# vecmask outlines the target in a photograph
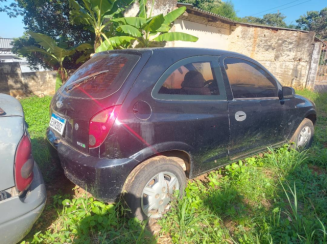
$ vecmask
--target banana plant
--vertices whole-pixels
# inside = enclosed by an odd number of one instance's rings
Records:
[[[28,46],[24,47],[20,50],[20,54],[24,56],[24,54],[29,53],[37,52],[42,54],[42,58],[49,64],[50,64],[54,67],[59,66],[58,71],[57,69],[58,75],[62,82],[66,81],[67,77],[67,72],[63,65],[63,61],[68,57],[72,55],[77,51],[83,52],[89,50],[93,50],[93,46],[88,43],[84,43],[72,49],[67,49],[60,47],[60,42],[58,46],[56,41],[50,37],[46,35],[29,31],[27,33],[42,47],[32,46]]]
[[[94,50],[96,50],[102,43],[104,38],[107,42],[107,47],[109,47],[111,43],[109,39],[110,37],[115,35],[115,29],[111,19],[121,16],[123,11],[135,1],[133,0],[85,0],[79,1],[73,0],[69,0],[70,10],[71,8],[70,15],[71,21],[74,23],[83,24],[88,27],[91,31],[95,33]]]
[[[198,38],[192,35],[180,32],[170,32],[174,21],[186,11],[186,7],[181,7],[171,12],[166,15],[160,14],[152,17],[152,11],[154,7],[154,0],[152,1],[152,5],[151,10],[148,16],[147,9],[147,0],[140,0],[139,3],[140,8],[137,17],[123,17],[110,20],[119,24],[119,26],[115,29],[119,33],[127,35],[138,41],[137,47],[146,47],[157,46],[159,42],[178,41],[196,42]],[[105,43],[102,45],[106,45]]]

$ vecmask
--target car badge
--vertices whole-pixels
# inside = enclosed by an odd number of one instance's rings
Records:
[[[76,122],[74,128],[75,126],[75,130],[78,130],[79,128],[79,126]]]
[[[57,108],[61,108],[63,105],[63,103],[61,101],[57,101],[56,104]]]

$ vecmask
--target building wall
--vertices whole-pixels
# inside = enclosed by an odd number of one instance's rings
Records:
[[[312,56],[314,41],[314,33],[307,33],[296,31],[278,30],[274,30],[267,28],[228,24],[217,21],[213,21],[207,18],[198,16],[191,14],[184,14],[174,23],[173,31],[181,31],[185,33],[191,34],[199,38],[198,42],[176,42],[168,43],[167,46],[184,47],[196,47],[220,49],[237,52],[250,57],[256,60],[266,67],[284,86],[291,86],[295,88],[304,88],[306,85]]]
[[[32,72],[26,73],[22,73],[20,67],[19,63],[0,63],[0,93],[4,93],[9,94],[15,97],[22,97],[32,95],[42,96],[47,95],[54,95],[55,91],[56,76],[57,72],[55,71]]]
[[[266,67],[284,86],[291,86],[295,88],[304,88],[306,85],[313,50],[314,38],[314,33],[305,33],[297,31],[278,30],[274,30],[266,28],[243,26],[239,25],[234,27],[229,38],[229,43],[228,50],[237,52],[248,56],[256,60]]]
[[[188,20],[178,19],[175,23],[172,31],[178,32],[182,32],[196,36],[200,39],[196,42],[185,42],[179,41],[167,43],[166,47],[167,46],[184,47],[201,47],[227,50],[228,46],[228,38],[230,33],[230,29],[229,25],[224,24],[218,25],[219,24],[210,23],[204,18],[199,17],[199,20],[203,23],[198,23],[192,22]]]

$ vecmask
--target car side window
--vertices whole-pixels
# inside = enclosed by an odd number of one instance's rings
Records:
[[[225,69],[232,91],[234,98],[249,98],[272,97],[277,97],[278,91],[277,84],[273,79],[267,72],[257,65],[245,60],[234,58],[226,58],[224,61],[224,65]]]
[[[196,99],[207,98],[211,99],[221,97],[222,99],[226,99],[223,81],[219,68],[218,57],[200,57],[194,58],[185,59],[174,64],[166,71],[155,86],[153,94],[155,98],[174,99]]]

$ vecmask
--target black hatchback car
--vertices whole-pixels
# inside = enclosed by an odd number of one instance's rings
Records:
[[[286,142],[293,141],[299,147],[309,146],[313,136],[316,113],[314,104],[305,98],[294,94],[294,89],[282,86],[269,71],[257,62],[245,56],[235,53],[217,50],[184,48],[159,48],[155,49],[138,49],[113,51],[98,53],[76,71],[54,97],[51,103],[51,122],[46,134],[52,149],[59,157],[66,176],[73,182],[82,187],[103,201],[113,201],[123,193],[130,208],[139,219],[160,217],[168,209],[171,195],[176,190],[184,191],[186,180],[250,155],[264,150],[269,146],[276,147]]]

